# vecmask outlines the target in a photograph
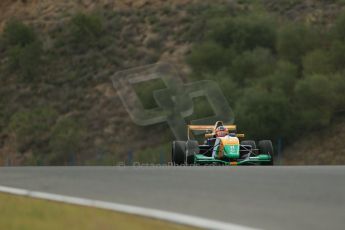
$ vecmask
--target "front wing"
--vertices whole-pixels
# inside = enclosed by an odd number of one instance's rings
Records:
[[[217,164],[226,165],[257,165],[263,163],[267,163],[271,161],[271,156],[269,155],[265,155],[263,154],[255,156],[250,156],[246,158],[242,159],[238,159],[237,161],[229,161],[213,158],[215,157],[209,157],[205,156],[202,154],[196,154],[194,157],[194,162],[195,164],[206,165],[213,165]]]

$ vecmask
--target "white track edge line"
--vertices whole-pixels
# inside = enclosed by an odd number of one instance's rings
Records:
[[[24,196],[41,199],[60,202],[71,204],[84,206],[104,209],[114,211],[130,214],[162,220],[178,224],[186,225],[206,229],[229,230],[255,230],[252,228],[240,225],[229,223],[188,215],[172,212],[155,209],[141,207],[116,203],[83,198],[61,195],[50,193],[35,191],[33,191],[11,187],[3,186],[0,185],[0,192],[5,193]]]

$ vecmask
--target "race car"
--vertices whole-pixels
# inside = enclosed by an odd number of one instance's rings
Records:
[[[272,141],[270,140],[264,140],[258,141],[258,146],[254,140],[244,140],[240,141],[239,138],[244,138],[244,134],[236,134],[236,125],[224,125],[222,121],[218,121],[213,125],[188,125],[188,141],[174,141],[172,144],[172,161],[174,165],[273,165],[273,154],[274,156]],[[201,144],[195,140],[191,140],[190,136],[192,131],[205,131],[205,141]]]

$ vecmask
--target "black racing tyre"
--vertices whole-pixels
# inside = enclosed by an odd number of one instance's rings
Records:
[[[186,163],[187,161],[187,165],[193,165],[195,163],[194,160],[195,159],[194,156],[187,156]]]
[[[184,141],[173,141],[172,148],[172,163],[175,165],[181,165],[185,163],[186,157],[186,142]]]
[[[264,154],[272,156],[271,157],[271,161],[263,163],[265,164],[263,165],[273,165],[274,163],[274,158],[273,160],[274,155],[274,151],[272,141],[270,140],[262,140],[258,142],[258,146],[259,148],[260,154]]]
[[[198,154],[199,154],[200,150],[198,141],[194,140],[188,140],[186,143],[186,163],[189,165],[194,164],[195,155]]]
[[[241,145],[249,145],[253,148],[251,149],[256,149],[256,142],[253,140],[243,140],[242,142],[241,140]]]
[[[255,152],[256,146],[256,142],[253,140],[244,140],[239,144],[244,145],[248,145],[252,147],[252,150],[253,154],[256,154],[256,150]],[[249,150],[248,152],[246,151],[244,152],[240,152],[241,156],[241,158],[245,158],[249,156]]]

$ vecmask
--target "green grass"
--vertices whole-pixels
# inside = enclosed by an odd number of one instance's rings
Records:
[[[95,208],[85,207],[54,202],[0,193],[0,229],[13,230],[48,230],[61,230],[59,229],[77,230],[81,229],[85,230],[98,229],[106,230],[111,229],[168,229],[191,229],[191,228],[179,225],[172,224],[157,220],[149,219],[137,216],[129,215]]]

